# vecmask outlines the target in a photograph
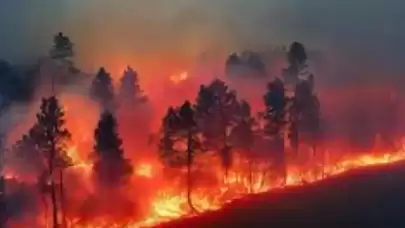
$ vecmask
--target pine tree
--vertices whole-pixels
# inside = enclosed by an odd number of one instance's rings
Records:
[[[239,119],[237,120],[236,125],[231,131],[230,136],[229,136],[232,147],[241,151],[245,156],[248,160],[249,164],[249,174],[250,192],[253,192],[253,166],[257,159],[256,154],[252,150],[256,135],[256,123],[253,117],[252,118],[250,105],[246,101],[242,101],[240,107],[240,112],[241,114]]]
[[[124,152],[121,147],[122,145],[122,141],[119,136],[117,130],[117,123],[113,114],[106,110],[101,116],[94,134],[95,140],[94,150],[96,157],[93,169],[99,183],[110,188],[126,184],[130,176],[133,172],[133,168],[129,160],[124,157]]]
[[[43,155],[47,162],[47,166],[50,182],[50,191],[53,210],[53,227],[55,228],[59,227],[58,216],[58,210],[56,189],[55,180],[55,172],[59,170],[61,184],[60,185],[61,203],[63,204],[63,170],[71,163],[66,153],[66,143],[70,138],[71,136],[69,132],[65,127],[64,113],[63,109],[59,106],[59,103],[56,97],[53,96],[42,100],[40,111],[37,115],[37,122],[32,133],[32,136],[39,150],[43,152]],[[63,211],[63,205],[62,206]]]
[[[267,92],[264,97],[264,101],[266,109],[264,115],[263,114],[264,125],[263,129],[264,137],[269,139],[273,146],[272,154],[271,159],[272,164],[275,171],[285,182],[286,178],[286,167],[285,154],[284,139],[284,135],[286,124],[285,116],[286,110],[287,99],[285,95],[284,83],[278,78],[276,80],[268,84]]]
[[[287,53],[286,52],[287,56],[288,68],[284,70],[284,77],[287,82],[291,82],[294,84],[298,83],[300,73],[305,69],[308,67],[307,64],[307,58],[308,58],[304,45],[298,42],[293,42],[295,43],[292,43]]]
[[[127,67],[122,78],[121,77],[121,82],[119,92],[119,97],[121,102],[128,105],[135,105],[146,102],[147,101],[147,97],[144,93],[140,86],[137,72],[130,67]]]
[[[54,59],[58,59],[66,61],[74,55],[73,48],[73,44],[70,40],[69,37],[60,32],[60,33],[54,36],[53,42],[53,46],[50,52],[50,56]]]
[[[112,79],[109,73],[102,66],[97,74],[92,83],[91,91],[91,95],[94,100],[99,103],[100,107],[104,110],[114,111],[114,90],[112,82]]]
[[[28,134],[24,134],[20,140],[19,140],[12,146],[11,151],[12,156],[10,161],[19,169],[17,172],[23,175],[26,174],[35,174],[39,176],[39,174],[44,172],[46,169],[45,163],[40,151],[36,144],[35,138],[36,129],[35,131],[34,127],[30,129]]]
[[[200,153],[204,151],[203,147],[198,135],[198,131],[195,119],[195,113],[190,102],[186,101],[180,108],[176,109],[172,107],[168,109],[168,111],[162,122],[162,131],[161,129],[162,136],[159,145],[159,151],[161,159],[168,167],[187,167],[187,197],[189,206],[192,211],[196,212],[191,200],[192,186],[192,175],[191,170],[195,157]]]
[[[225,177],[227,177],[229,169],[232,164],[232,155],[228,137],[230,130],[234,126],[238,114],[239,104],[236,98],[236,92],[229,90],[227,85],[223,81],[216,79],[207,86],[201,86],[196,102],[196,107],[197,112],[196,117],[197,124],[205,139],[204,143],[205,143],[207,149],[219,151],[222,162],[222,165],[225,171]]]
[[[295,136],[296,142],[294,142],[295,148],[298,152],[298,147],[300,143],[310,144],[315,153],[317,145],[319,140],[320,134],[320,104],[317,97],[313,92],[313,87],[311,81],[301,81],[296,87],[293,105],[291,110],[291,114],[294,118],[295,130]]]

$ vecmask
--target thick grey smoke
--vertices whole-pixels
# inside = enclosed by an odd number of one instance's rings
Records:
[[[52,35],[59,31],[64,31],[70,35],[77,45],[78,61],[85,66],[93,69],[106,61],[107,55],[120,56],[129,56],[150,55],[150,53],[171,53],[195,57],[202,53],[220,49],[227,51],[249,48],[264,49],[272,45],[287,44],[294,40],[299,40],[311,48],[324,51],[332,56],[331,70],[324,82],[335,83],[348,80],[362,82],[374,77],[402,82],[398,75],[404,70],[399,61],[405,56],[405,28],[402,22],[405,18],[405,3],[400,0],[374,1],[362,0],[353,1],[347,0],[311,0],[307,1],[295,0],[257,0],[253,1],[235,0],[177,0],[173,1],[163,0],[150,1],[146,0],[122,1],[101,0],[97,1],[85,1],[77,0],[65,1],[43,0],[37,1],[21,0],[15,1],[5,0],[0,3],[0,28],[2,32],[0,36],[0,57],[20,61],[45,54],[50,46]],[[365,75],[365,69],[374,74]]]

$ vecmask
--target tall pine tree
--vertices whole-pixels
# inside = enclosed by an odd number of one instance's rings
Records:
[[[115,107],[114,102],[114,90],[112,82],[112,79],[109,73],[103,68],[104,67],[100,68],[97,74],[92,83],[91,89],[90,94],[91,92],[91,97],[97,102],[99,103],[100,107],[104,110],[106,110],[113,111]]]
[[[284,83],[278,78],[272,82],[268,84],[267,91],[264,97],[264,101],[266,109],[263,117],[264,123],[263,132],[263,136],[271,142],[272,146],[271,163],[274,170],[285,182],[286,178],[286,166],[285,155],[284,136],[286,124],[286,119],[285,119],[287,99],[285,95]]]
[[[258,158],[252,149],[253,145],[255,141],[256,133],[256,120],[252,117],[250,105],[246,101],[242,101],[240,107],[240,111],[241,115],[236,122],[236,126],[231,130],[230,136],[230,140],[232,147],[238,150],[248,159],[249,173],[249,184],[250,184],[249,188],[250,192],[253,192],[253,167],[256,162]]]
[[[162,122],[161,139],[160,138],[159,149],[160,157],[165,164],[170,167],[180,167],[178,168],[187,167],[187,193],[188,205],[192,211],[197,212],[193,205],[191,197],[192,189],[192,167],[195,157],[200,153],[204,151],[200,138],[199,138],[197,125],[195,119],[195,111],[189,101],[186,101],[179,109],[169,108],[167,113]]]
[[[196,102],[196,112],[197,110],[196,118],[199,129],[201,130],[205,140],[204,141],[207,149],[218,151],[220,155],[226,178],[228,176],[228,172],[232,164],[232,158],[231,147],[229,143],[229,134],[231,129],[235,126],[239,108],[239,104],[237,100],[235,91],[230,91],[227,85],[223,81],[216,79],[207,86],[201,85],[199,93]]]
[[[47,166],[50,182],[50,192],[53,211],[53,227],[55,228],[59,227],[58,216],[58,209],[55,179],[55,173],[59,171],[60,184],[61,204],[63,204],[63,171],[71,162],[66,153],[66,143],[70,138],[71,136],[69,132],[65,127],[64,112],[59,103],[56,97],[53,96],[42,100],[40,111],[37,115],[37,122],[34,128],[36,132],[32,132],[32,136],[39,150],[43,152],[44,157],[47,162]]]
[[[144,92],[141,88],[139,81],[138,73],[130,67],[127,67],[122,77],[120,82],[121,82],[119,90],[119,97],[121,104],[132,105],[130,106],[135,105],[143,103],[147,101],[147,97],[144,93]]]
[[[104,186],[110,187],[116,187],[125,184],[130,176],[133,172],[133,168],[129,160],[124,157],[124,152],[121,147],[122,145],[122,141],[119,136],[117,130],[117,123],[113,114],[106,110],[101,116],[94,134],[95,140],[94,151],[96,155],[96,159],[93,168],[97,181]]]
[[[37,146],[35,141],[36,135],[36,130],[34,127],[30,129],[28,134],[24,134],[21,139],[14,144],[11,149],[11,156],[10,161],[17,170],[16,172],[23,176],[31,175],[35,175],[37,177],[45,171],[46,169],[45,163],[41,152]]]

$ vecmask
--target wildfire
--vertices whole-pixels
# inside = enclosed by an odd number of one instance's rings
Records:
[[[189,77],[189,73],[185,71],[179,74],[174,74],[169,77],[169,79],[172,83],[177,85],[178,84],[188,79]]]
[[[249,175],[246,171],[238,167],[231,171],[227,179],[222,179],[218,189],[212,186],[202,187],[198,187],[193,190],[192,198],[195,208],[200,212],[220,209],[224,204],[248,194],[270,191],[275,188],[285,187],[280,185],[275,181],[270,181],[263,171],[255,171],[252,184],[250,184]],[[153,198],[149,202],[149,211],[141,221],[136,219],[123,222],[118,221],[98,220],[90,221],[84,225],[76,224],[71,221],[71,228],[80,228],[122,227],[122,225],[130,228],[149,227],[160,223],[187,216],[192,216],[187,204],[187,196],[184,189],[178,187],[174,180],[172,183],[166,183],[155,193]],[[378,155],[366,155],[354,158],[346,158],[332,164],[325,164],[322,174],[315,169],[303,171],[295,166],[288,167],[288,171],[287,186],[302,185],[306,183],[310,183],[357,168],[366,166],[392,163],[405,159],[405,149],[398,152],[388,153],[381,153]],[[156,167],[148,163],[138,163],[135,175],[152,179],[156,178],[157,173],[152,170]],[[74,156],[75,150],[72,148],[69,153]],[[84,166],[83,162],[78,162]]]
[[[152,165],[150,164],[140,164],[137,170],[136,169],[136,174],[139,176],[150,178],[154,177],[153,176],[152,171]]]

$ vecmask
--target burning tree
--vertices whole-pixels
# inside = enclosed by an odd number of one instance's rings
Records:
[[[230,138],[231,142],[233,148],[240,150],[247,158],[249,162],[249,174],[250,192],[253,192],[253,168],[254,164],[259,160],[256,154],[252,149],[255,139],[257,133],[255,128],[256,126],[255,119],[252,117],[250,105],[245,101],[241,101],[240,111],[241,115],[239,119],[237,120],[236,125],[232,130],[230,134]]]
[[[41,156],[41,152],[36,145],[37,132],[35,126],[29,130],[29,132],[23,135],[21,139],[14,144],[11,149],[11,157],[10,162],[14,164],[17,169],[20,169],[16,172],[23,175],[31,175],[33,174],[37,176],[41,173],[42,174],[46,169],[43,157]]]
[[[133,168],[129,160],[124,157],[124,152],[121,147],[122,145],[122,141],[119,136],[117,130],[117,122],[113,114],[106,110],[101,116],[97,127],[94,133],[95,141],[94,149],[96,157],[93,169],[97,180],[104,186],[115,187],[125,184],[127,182],[128,178],[133,172]]]
[[[179,109],[169,108],[167,113],[162,122],[162,136],[160,140],[159,147],[160,156],[163,162],[170,167],[187,167],[187,196],[188,204],[192,211],[196,212],[191,199],[192,187],[192,176],[191,171],[194,159],[200,152],[204,151],[199,137],[197,125],[195,119],[195,111],[189,101],[186,101]]]
[[[58,216],[58,209],[55,179],[55,172],[59,170],[60,185],[61,205],[63,210],[64,206],[63,179],[63,171],[72,163],[66,153],[66,143],[70,138],[71,136],[69,132],[65,127],[64,113],[63,109],[59,106],[59,103],[56,97],[53,96],[42,100],[40,111],[37,115],[37,121],[31,133],[31,135],[38,149],[42,152],[47,164],[48,175],[50,186],[50,192],[53,211],[53,227],[59,227]]]
[[[196,104],[196,119],[198,127],[201,130],[205,140],[205,145],[207,149],[212,150],[219,151],[222,161],[222,165],[225,171],[225,177],[227,177],[229,169],[232,164],[232,158],[231,149],[228,138],[230,131],[235,124],[236,119],[239,114],[239,103],[236,98],[236,92],[229,90],[227,85],[222,81],[217,79],[207,86],[201,85]]]
[[[282,177],[285,182],[286,178],[286,166],[285,155],[284,136],[285,128],[287,123],[285,118],[286,110],[287,99],[285,95],[285,91],[284,84],[278,77],[276,80],[268,84],[267,91],[264,97],[264,101],[266,109],[264,114],[262,118],[264,123],[263,130],[263,137],[269,140],[272,145],[271,150],[272,153],[271,158],[272,167],[277,174]]]
[[[101,67],[98,72],[92,83],[91,91],[91,95],[93,99],[99,103],[103,110],[107,110],[111,111],[114,110],[114,90],[112,82],[112,79],[110,75],[105,69],[106,68]]]
[[[313,91],[313,80],[302,80],[296,85],[294,98],[292,100],[292,104],[289,112],[291,127],[290,129],[292,145],[297,153],[299,149],[299,144],[304,143],[310,145],[315,155],[316,148],[319,142],[320,132],[321,131],[320,124],[320,105],[319,101],[317,97]]]
[[[122,78],[121,79],[121,84],[119,90],[119,97],[121,102],[128,105],[135,105],[146,102],[147,101],[147,97],[144,93],[144,92],[141,88],[139,81],[138,73],[130,67],[127,67]]]

